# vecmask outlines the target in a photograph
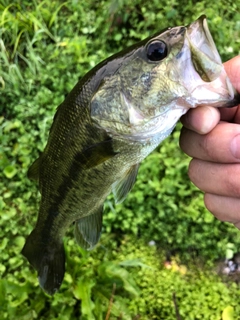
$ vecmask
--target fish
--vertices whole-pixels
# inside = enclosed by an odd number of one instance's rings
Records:
[[[122,203],[135,183],[140,163],[151,152],[171,133],[180,117],[190,109],[207,105],[218,107],[234,107],[239,101],[239,95],[233,87],[225,71],[220,57],[208,27],[206,17],[202,16],[189,25],[167,28],[114,55],[99,63],[80,80],[58,108],[54,117],[45,149],[28,170],[28,178],[38,180],[41,197],[38,218],[35,227],[26,240],[22,253],[36,270],[41,288],[48,294],[52,295],[59,290],[65,274],[65,257],[63,238],[67,229],[74,224],[74,232],[77,244],[87,250],[93,249],[99,241],[101,233],[104,201],[109,194],[113,193],[116,203]]]

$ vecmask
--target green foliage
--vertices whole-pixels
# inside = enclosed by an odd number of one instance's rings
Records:
[[[127,237],[123,239],[119,246],[116,245],[117,238],[104,237],[102,242],[105,246],[100,246],[90,253],[76,247],[73,240],[67,240],[66,245],[68,249],[67,265],[68,269],[60,292],[52,297],[45,295],[38,285],[35,271],[30,273],[26,267],[22,267],[19,274],[15,273],[0,281],[1,319],[57,319],[61,320],[70,319],[94,320],[121,319],[128,320],[140,318],[144,320],[155,319],[176,320],[176,307],[183,319],[216,319],[231,320],[232,314],[240,315],[239,298],[239,287],[234,283],[224,284],[221,279],[209,270],[203,271],[198,264],[181,265],[177,258],[169,262],[165,261],[164,255],[159,253],[156,247],[147,245],[142,241]],[[240,319],[235,315],[234,320]],[[108,313],[111,318],[106,318]]]
[[[7,278],[0,280],[0,293],[1,305],[0,309],[1,319],[14,319],[18,317],[22,319],[74,319],[81,315],[81,320],[102,320],[107,313],[114,285],[115,286],[114,299],[111,306],[111,315],[113,320],[122,315],[126,320],[131,319],[131,315],[126,306],[128,301],[139,295],[139,290],[131,274],[121,266],[120,262],[116,260],[110,261],[109,256],[111,252],[106,252],[106,250],[101,248],[92,253],[86,252],[80,248],[76,247],[73,240],[69,240],[66,245],[69,251],[67,258],[68,273],[66,273],[64,282],[61,289],[61,293],[52,297],[45,295],[39,287],[35,271],[30,274],[28,268],[22,267],[20,272],[15,271],[14,274],[8,274]],[[19,256],[8,263],[14,268],[14,264],[19,260]],[[133,260],[133,266],[135,265]]]
[[[232,306],[236,315],[240,314],[239,307],[235,304],[239,298],[237,288],[233,283],[227,286],[210,273],[192,270],[185,275],[164,268],[153,248],[129,241],[121,243],[122,234],[131,234],[148,241],[155,240],[160,248],[178,254],[181,259],[198,256],[211,261],[226,254],[239,251],[240,237],[238,231],[229,225],[218,222],[204,208],[202,195],[189,181],[187,175],[188,159],[178,148],[179,129],[142,163],[135,187],[123,204],[114,206],[111,195],[106,202],[103,233],[116,235],[105,243],[110,249],[99,249],[91,253],[85,253],[74,245],[73,240],[66,239],[66,249],[68,256],[67,273],[60,293],[53,297],[46,296],[40,289],[34,272],[29,271],[29,266],[20,254],[26,237],[32,229],[37,216],[39,197],[36,185],[29,181],[26,176],[28,167],[44,148],[49,130],[56,108],[81,76],[106,57],[165,27],[189,23],[202,14],[207,14],[210,28],[222,58],[226,60],[239,53],[240,26],[239,1],[221,0],[209,6],[207,1],[184,0],[180,2],[175,0],[153,1],[134,0],[130,2],[126,0],[78,1],[54,1],[0,0],[0,218],[0,276],[0,314],[2,319],[105,319],[112,296],[111,319],[137,319],[137,314],[143,319],[176,319],[172,296],[175,291],[182,317],[189,319],[213,319],[230,317]],[[72,229],[68,237],[72,238]]]
[[[141,295],[131,301],[129,308],[140,315],[142,320],[157,319],[167,319],[176,320],[176,307],[182,319],[207,319],[211,320],[220,319],[222,315],[231,314],[230,311],[236,315],[235,319],[240,319],[239,298],[239,289],[236,284],[232,283],[227,286],[213,273],[209,271],[202,271],[196,263],[185,266],[180,264],[177,259],[172,261],[171,264],[164,262],[162,255],[159,254],[154,246],[150,247],[142,244],[142,242],[133,242],[126,239],[122,242],[121,251],[117,253],[118,259],[137,257],[150,267],[148,268],[140,268],[137,273],[134,269],[133,274],[141,290]]]

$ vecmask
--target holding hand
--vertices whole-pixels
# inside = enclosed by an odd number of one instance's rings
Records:
[[[184,152],[193,158],[189,166],[189,177],[194,184],[205,193],[204,200],[206,208],[216,216],[219,220],[231,222],[240,229],[240,106],[229,109],[223,108],[218,109],[211,107],[199,107],[195,109],[190,109],[187,114],[182,117],[183,127],[180,138],[180,146]],[[240,92],[240,56],[237,56],[224,64],[227,73],[234,87]]]

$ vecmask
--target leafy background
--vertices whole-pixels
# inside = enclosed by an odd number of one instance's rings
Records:
[[[64,239],[67,256],[67,271],[60,292],[52,297],[45,295],[38,286],[37,275],[20,253],[26,237],[33,228],[37,216],[39,197],[37,186],[26,178],[27,168],[44,148],[53,116],[57,107],[79,79],[97,63],[114,53],[168,26],[188,24],[203,14],[207,15],[210,28],[223,61],[239,54],[240,38],[240,1],[222,0],[217,2],[186,0],[158,0],[146,1],[142,0],[60,1],[0,0],[0,212],[0,319],[98,319],[147,319],[220,319],[227,320],[240,319],[240,293],[238,285],[232,278],[225,279],[216,274],[216,261],[240,251],[240,233],[232,225],[218,221],[204,208],[202,195],[189,181],[187,171],[189,160],[179,149],[178,144],[180,124],[169,138],[165,141],[142,163],[135,187],[123,204],[115,206],[111,195],[107,200],[105,206],[103,235],[97,248],[91,252],[86,252],[76,246],[71,228]]]

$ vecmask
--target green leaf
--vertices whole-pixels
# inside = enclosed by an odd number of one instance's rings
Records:
[[[7,281],[6,284],[6,290],[8,294],[12,295],[13,299],[9,302],[9,306],[10,306],[13,308],[15,308],[20,305],[26,300],[27,300],[28,296],[25,285],[17,284],[10,281]]]
[[[17,173],[17,169],[16,166],[13,165],[9,165],[5,167],[3,171],[4,175],[9,179],[13,178]]]
[[[145,264],[139,259],[134,259],[132,260],[126,260],[119,263],[120,266],[127,267],[136,267],[151,268],[151,267],[146,264]]]
[[[236,319],[234,317],[234,308],[231,306],[227,306],[223,311],[222,316],[222,320],[232,320]]]
[[[105,262],[100,265],[98,269],[99,274],[103,277],[108,277],[113,281],[114,279],[118,279],[122,281],[124,289],[135,296],[139,296],[140,291],[131,275],[128,271],[121,267],[117,264],[112,262]]]
[[[86,320],[95,320],[94,316],[92,312],[95,306],[91,298],[91,292],[92,288],[95,284],[95,281],[88,278],[83,277],[78,279],[77,283],[73,290],[73,295],[74,293],[75,298],[81,300],[81,311],[83,316],[87,316]]]
[[[8,133],[9,131],[19,128],[21,126],[21,122],[20,120],[17,120],[13,121],[7,121],[4,128],[4,133]]]
[[[227,243],[226,248],[226,259],[232,259],[234,254],[236,250],[236,245],[233,243]]]

